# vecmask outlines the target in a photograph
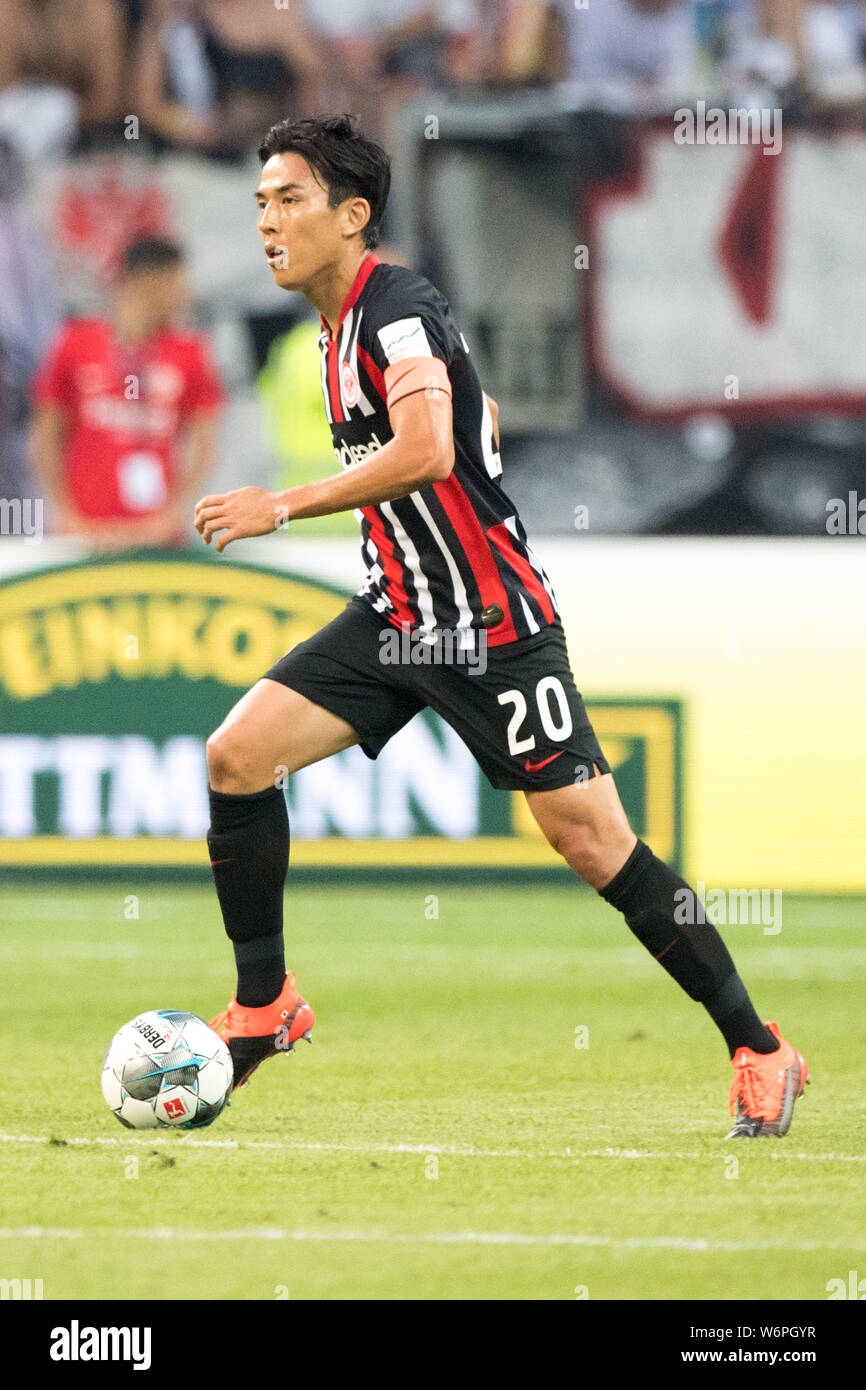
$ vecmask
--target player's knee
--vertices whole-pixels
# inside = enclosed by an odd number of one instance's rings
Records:
[[[605,847],[603,839],[596,826],[565,824],[557,829],[549,838],[552,846],[571,868],[589,883],[593,883],[601,870],[602,862],[605,856]]]
[[[582,879],[594,888],[602,887],[612,878],[634,842],[634,836],[627,822],[616,820],[585,823],[564,822],[548,836],[551,846]]]
[[[206,757],[210,786],[215,790],[239,793],[249,790],[248,784],[256,780],[251,758],[242,741],[237,735],[221,727],[211,735],[206,744]]]

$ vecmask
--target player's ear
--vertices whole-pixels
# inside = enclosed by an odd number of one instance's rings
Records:
[[[371,210],[368,200],[360,197],[354,197],[345,200],[341,206],[344,234],[348,237],[354,236],[361,232],[370,220]]]

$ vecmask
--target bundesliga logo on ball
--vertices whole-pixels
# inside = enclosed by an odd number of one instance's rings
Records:
[[[233,1066],[229,1049],[221,1038],[198,1016],[182,1011],[164,1010],[143,1013],[123,1026],[112,1039],[103,1062],[102,1089],[105,1100],[121,1124],[132,1129],[147,1129],[164,1126],[189,1128],[206,1126],[213,1122],[229,1102],[233,1079]]]

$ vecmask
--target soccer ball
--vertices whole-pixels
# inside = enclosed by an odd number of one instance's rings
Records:
[[[175,1010],[157,1010],[138,1015],[116,1032],[104,1057],[101,1082],[104,1099],[121,1124],[131,1129],[152,1129],[160,1126],[194,1128],[210,1125],[229,1102],[233,1080],[233,1066],[229,1049],[221,1038],[197,1015]]]

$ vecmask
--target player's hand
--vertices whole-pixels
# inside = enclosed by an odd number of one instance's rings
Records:
[[[260,488],[249,486],[225,494],[205,496],[197,504],[195,510],[195,525],[206,544],[210,544],[212,538],[221,532],[214,548],[220,552],[234,540],[260,536],[285,526],[288,520],[287,507],[279,502],[279,494]]]

